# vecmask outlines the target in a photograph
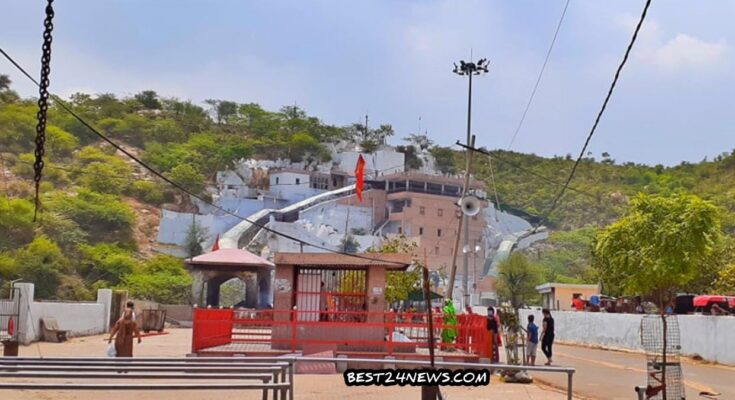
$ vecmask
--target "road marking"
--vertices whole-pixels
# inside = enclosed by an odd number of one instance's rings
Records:
[[[554,342],[555,346],[575,348],[583,348],[600,351],[614,352],[619,353],[637,355],[645,355],[644,351],[621,348],[611,348],[600,345],[596,345],[584,343],[579,343],[562,341],[558,343]],[[682,355],[680,358],[684,364],[685,363],[697,366],[702,366],[732,371],[735,371],[735,366],[725,365],[726,364],[712,363],[693,359],[691,356]]]
[[[639,368],[631,367],[604,361],[588,359],[583,357],[574,356],[564,353],[556,352],[554,354],[571,359],[601,365],[610,368],[614,369],[627,370],[637,372],[647,373],[647,370]],[[683,383],[693,389],[702,392],[709,392],[716,393],[716,390],[701,383],[684,379]]]

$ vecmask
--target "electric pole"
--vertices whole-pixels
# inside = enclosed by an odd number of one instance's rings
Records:
[[[471,132],[472,89],[472,77],[475,75],[480,75],[488,72],[489,60],[482,58],[477,63],[461,61],[459,66],[455,63],[453,72],[459,75],[468,77],[468,97],[467,120],[467,138],[465,143],[474,148],[474,142]],[[469,253],[463,252],[463,298],[464,304],[461,306],[466,306],[469,300],[468,276],[469,270]],[[453,252],[453,262],[450,274],[447,295],[448,299],[453,299],[454,284],[456,276],[456,258],[458,250],[458,237]],[[467,215],[461,215],[459,223],[459,229],[456,234],[460,236],[460,231],[464,228],[463,234],[464,238],[464,248],[469,248],[469,224],[470,220]],[[466,196],[469,189],[469,181],[472,152],[468,149],[466,152],[466,160],[465,183],[463,188],[462,197]]]

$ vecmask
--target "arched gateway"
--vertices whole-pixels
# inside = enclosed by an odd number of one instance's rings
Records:
[[[274,264],[248,251],[240,249],[227,248],[200,255],[184,262],[191,272],[194,280],[192,287],[192,299],[194,303],[205,306],[220,307],[220,286],[225,282],[233,278],[239,278],[246,283],[245,308],[268,308],[272,297],[271,286],[271,276],[274,269]]]

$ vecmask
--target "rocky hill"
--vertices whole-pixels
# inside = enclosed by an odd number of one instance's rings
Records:
[[[176,301],[188,278],[179,260],[150,253],[150,242],[155,235],[159,208],[191,209],[187,196],[158,180],[105,143],[55,104],[49,110],[44,176],[41,186],[42,211],[37,222],[33,222],[33,160],[36,105],[32,99],[22,99],[7,85],[0,88],[0,155],[2,178],[0,200],[0,278],[4,282],[18,278],[44,282],[38,293],[41,297],[90,298],[96,287],[124,287],[136,294],[149,293],[149,297],[162,301]],[[152,91],[146,91],[122,99],[110,94],[74,94],[68,102],[86,121],[192,192],[206,196],[205,188],[219,170],[225,169],[236,160],[250,157],[315,162],[328,159],[327,143],[349,140],[369,151],[394,133],[389,124],[370,130],[358,123],[344,128],[327,124],[291,105],[276,112],[264,110],[258,104],[243,104],[222,100],[206,100],[207,108],[179,99],[162,97]],[[546,270],[549,279],[588,280],[588,246],[596,228],[614,221],[625,209],[628,199],[639,192],[652,193],[692,192],[712,201],[722,208],[723,228],[731,236],[735,231],[735,153],[724,153],[712,160],[670,167],[617,163],[605,152],[598,161],[590,156],[582,162],[572,186],[545,224],[552,229],[550,241],[529,250]],[[493,199],[496,188],[501,208],[535,221],[545,213],[573,163],[570,156],[549,158],[499,150],[493,153],[494,187],[488,157],[476,157],[472,170],[488,184],[488,196]],[[446,173],[455,173],[463,168],[462,153],[432,145],[425,136],[411,135],[408,142],[397,149],[406,155],[406,168],[419,167],[418,149],[430,148],[438,169]]]

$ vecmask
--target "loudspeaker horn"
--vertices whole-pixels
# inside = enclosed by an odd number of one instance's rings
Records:
[[[480,212],[481,206],[481,202],[477,197],[473,196],[465,196],[460,200],[459,205],[464,215],[471,216],[475,216]]]

